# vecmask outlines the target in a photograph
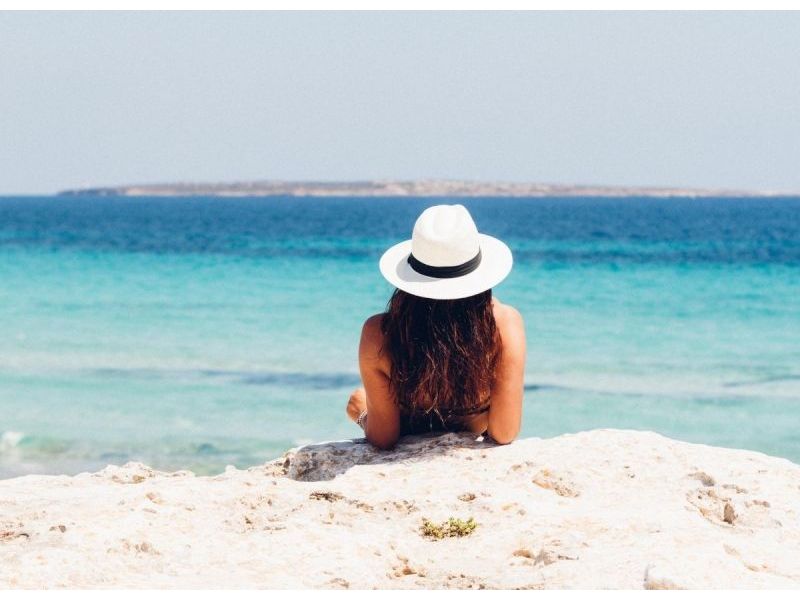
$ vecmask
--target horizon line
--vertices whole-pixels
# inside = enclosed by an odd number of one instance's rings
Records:
[[[340,196],[371,197],[442,197],[446,196],[465,197],[491,196],[502,197],[599,196],[645,196],[668,197],[674,196],[705,197],[719,196],[730,197],[768,197],[800,195],[798,191],[748,190],[725,188],[658,185],[629,185],[565,183],[437,178],[399,179],[382,178],[337,180],[313,179],[296,180],[282,179],[263,179],[220,181],[204,181],[192,180],[96,186],[85,186],[64,189],[48,195],[63,196],[91,195],[98,196],[170,196],[193,195],[228,196],[299,196],[322,197]],[[35,196],[40,194],[22,194]]]

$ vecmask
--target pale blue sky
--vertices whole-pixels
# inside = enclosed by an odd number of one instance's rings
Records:
[[[699,186],[800,191],[800,13],[259,13],[0,13],[0,193],[48,193],[75,186],[192,180],[438,178],[613,184]]]

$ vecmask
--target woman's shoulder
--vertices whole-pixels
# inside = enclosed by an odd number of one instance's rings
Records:
[[[361,357],[380,362],[384,361],[384,353],[382,352],[384,337],[381,325],[384,313],[378,313],[367,318],[362,327],[359,350]]]
[[[496,300],[493,306],[497,328],[499,334],[502,341],[503,351],[502,356],[504,361],[519,362],[524,362],[526,351],[525,325],[521,314],[517,309],[510,305],[503,304]]]
[[[493,310],[495,320],[499,327],[520,327],[524,326],[522,315],[515,307],[501,302],[496,298],[492,298]]]
[[[379,313],[371,316],[366,319],[362,327],[362,336],[367,336],[372,339],[382,339],[382,320],[385,314],[386,313]]]

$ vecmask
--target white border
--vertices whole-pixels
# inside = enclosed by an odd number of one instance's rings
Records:
[[[762,0],[758,2],[749,0],[577,0],[358,0],[186,0],[0,0],[0,10],[232,10],[400,10],[610,10],[800,10],[800,5],[790,0]]]

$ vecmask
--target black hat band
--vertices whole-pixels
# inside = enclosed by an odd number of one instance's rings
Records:
[[[459,265],[451,266],[434,266],[428,265],[418,260],[413,254],[409,254],[407,261],[413,270],[422,275],[437,278],[453,278],[462,276],[470,273],[476,270],[481,262],[481,251],[480,247],[475,257],[466,262]]]

